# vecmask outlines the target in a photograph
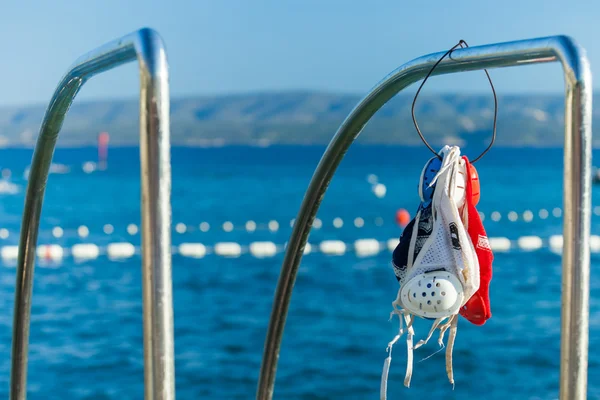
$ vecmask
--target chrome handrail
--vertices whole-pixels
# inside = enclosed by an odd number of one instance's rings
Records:
[[[589,273],[590,265],[589,246],[591,203],[591,142],[592,90],[590,66],[584,51],[568,36],[549,37],[458,49],[440,63],[432,75],[559,61],[563,67],[566,87],[563,202],[564,206],[563,232],[561,337],[560,398],[564,400],[586,400],[587,383],[589,298]],[[275,294],[265,345],[257,392],[257,400],[268,400],[272,398],[280,347],[291,297],[298,269],[312,224],[322,199],[339,163],[371,117],[388,101],[407,86],[425,77],[434,64],[444,55],[445,51],[418,58],[396,69],[377,85],[354,109],[342,124],[328,146],[311,180],[302,203],[288,244]]]
[[[41,211],[49,170],[58,136],[65,117],[73,101],[83,84],[93,76],[137,59],[140,73],[140,152],[141,174],[143,310],[144,330],[144,366],[145,398],[151,400],[175,399],[172,284],[171,269],[171,189],[169,91],[167,58],[163,41],[155,31],[145,28],[106,44],[78,59],[63,77],[53,95],[41,126],[30,169],[20,236],[17,267],[10,386],[10,399],[21,400],[26,398],[27,369],[32,289],[36,247]]]

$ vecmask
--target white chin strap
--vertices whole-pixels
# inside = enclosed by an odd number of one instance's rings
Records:
[[[458,278],[449,272],[443,271],[435,271],[421,274],[414,277],[405,283],[402,287],[400,293],[400,298],[402,306],[411,313],[424,318],[439,318],[448,317],[457,313],[463,301],[464,297],[462,285]]]

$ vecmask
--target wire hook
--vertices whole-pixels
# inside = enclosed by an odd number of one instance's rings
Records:
[[[416,93],[412,105],[412,110],[411,108],[413,122],[418,134],[423,142],[427,147],[431,151],[441,160],[441,156],[428,144],[417,123],[415,113],[415,105],[419,94],[423,86],[434,70],[444,58],[451,54],[459,46],[462,48],[469,47],[465,40],[461,39],[458,43],[445,53],[433,66],[424,79]],[[486,68],[484,71],[490,84],[494,98],[494,110],[493,129],[491,142],[485,150],[470,163],[474,163],[480,159],[490,150],[494,143],[496,138],[496,132],[498,108],[498,104],[496,92],[490,76]]]

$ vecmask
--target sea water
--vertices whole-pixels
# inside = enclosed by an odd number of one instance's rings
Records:
[[[258,258],[246,253],[234,259],[210,254],[199,260],[173,255],[173,277],[176,389],[178,399],[250,399],[254,397],[273,296],[283,257],[282,247],[289,239],[292,223],[324,147],[272,147],[172,148],[173,244],[235,242],[245,246],[256,241],[273,241],[281,249],[274,257]],[[313,230],[308,240],[316,250],[320,241],[334,239],[350,244],[344,255],[329,256],[316,251],[303,257],[289,311],[276,380],[275,399],[377,399],[386,345],[398,331],[398,321],[387,321],[398,286],[390,265],[391,254],[386,248],[375,256],[357,257],[351,245],[356,239],[373,238],[382,241],[399,237],[402,229],[394,222],[397,209],[405,208],[413,215],[418,204],[417,182],[423,165],[432,155],[424,148],[354,146],[340,165],[318,213],[322,228]],[[80,262],[66,253],[59,261],[38,260],[35,272],[28,372],[28,399],[143,399],[143,359],[140,255],[117,261],[104,256]],[[482,327],[475,326],[460,318],[454,352],[455,390],[447,381],[443,351],[423,360],[438,350],[435,340],[416,351],[411,388],[403,388],[406,350],[401,340],[395,348],[388,385],[389,398],[420,399],[558,399],[561,275],[561,256],[545,248],[530,252],[515,250],[495,254],[491,292],[492,318]],[[69,247],[77,243],[107,244],[117,242],[140,243],[139,223],[140,219],[139,148],[110,149],[108,170],[85,173],[81,164],[96,159],[96,149],[57,149],[53,162],[69,166],[70,172],[50,175],[42,214],[39,243]],[[489,236],[515,238],[534,234],[545,239],[562,231],[562,149],[509,149],[495,148],[476,165],[481,181],[480,209]],[[0,194],[0,228],[4,229],[0,246],[17,244],[27,180],[22,174],[32,158],[29,150],[1,149],[0,168],[11,171],[10,181],[19,186],[18,194]],[[0,397],[8,395],[11,337],[15,281],[15,261],[3,259],[0,280]],[[600,398],[600,280],[596,272],[600,257],[592,254],[588,398]],[[384,197],[375,196],[368,175],[388,188]],[[600,217],[592,215],[592,234],[600,234]],[[430,326],[417,322],[417,338],[425,336]],[[244,228],[250,219],[258,225],[253,233]],[[83,238],[77,233],[79,227],[86,226],[90,236]],[[598,190],[593,189],[593,205],[600,205]],[[530,222],[521,217],[527,209],[533,214]],[[230,232],[222,228],[227,220],[234,226]],[[355,227],[355,218],[363,219],[365,226]],[[497,211],[501,220],[492,221],[492,212]],[[548,212],[547,218],[539,218],[540,209]]]

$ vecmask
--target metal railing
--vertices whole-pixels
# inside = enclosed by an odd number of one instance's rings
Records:
[[[590,252],[589,247],[591,200],[591,141],[592,91],[590,67],[584,51],[569,37],[557,36],[459,49],[454,50],[449,58],[444,59],[433,72],[434,75],[559,61],[563,66],[566,87],[564,163],[564,203],[562,281],[560,395],[561,400],[585,400],[587,387],[589,295]],[[354,109],[342,124],[330,143],[319,163],[306,192],[290,238],[279,278],[266,339],[257,392],[257,400],[268,400],[272,398],[280,347],[291,297],[298,269],[312,224],[322,199],[339,163],[371,117],[388,101],[403,89],[425,77],[434,64],[444,55],[445,51],[416,58],[394,71],[376,86]]]
[[[93,76],[137,59],[140,73],[140,151],[141,173],[142,259],[144,342],[144,364],[145,398],[151,400],[175,399],[173,320],[171,263],[171,178],[168,67],[164,44],[159,35],[151,29],[141,29],[97,49],[79,58],[62,78],[47,108],[33,156],[27,189],[19,245],[14,316],[10,387],[10,399],[21,400],[26,398],[27,369],[32,289],[36,247],[41,210],[50,166],[58,136],[65,117],[75,97],[85,82]]]

